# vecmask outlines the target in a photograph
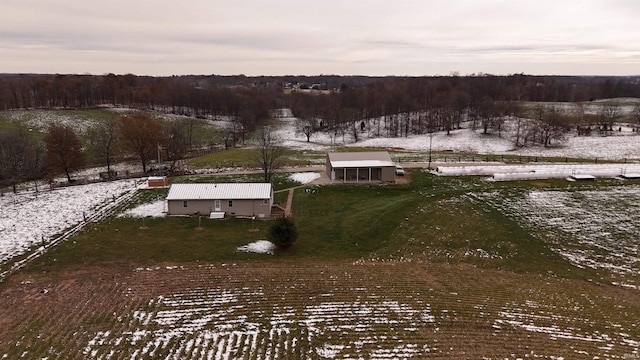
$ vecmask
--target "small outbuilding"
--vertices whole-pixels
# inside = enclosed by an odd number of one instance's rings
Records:
[[[216,218],[222,217],[226,214],[234,216],[256,216],[261,218],[270,216],[273,203],[273,191],[271,183],[198,183],[196,184],[172,184],[167,195],[167,211],[169,215],[188,215],[201,214]]]
[[[394,182],[396,171],[395,163],[391,159],[389,152],[344,152],[328,153],[326,160],[326,170],[327,174],[332,181],[349,182]]]
[[[148,187],[166,187],[169,185],[168,180],[166,176],[152,176],[148,177],[147,182]]]

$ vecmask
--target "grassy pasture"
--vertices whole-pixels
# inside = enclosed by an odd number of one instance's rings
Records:
[[[210,183],[215,182],[219,183],[238,182],[246,183],[253,182],[264,182],[264,178],[262,173],[256,173],[237,175],[229,174],[207,175],[196,175],[194,176],[190,175],[174,177],[169,178],[171,183]],[[301,184],[290,179],[288,173],[274,173],[271,182],[275,191],[286,189],[300,185]]]
[[[237,167],[250,168],[258,166],[256,158],[259,157],[255,149],[248,148],[230,148],[230,149],[213,153],[188,160],[187,163],[191,166],[196,167],[230,168]],[[324,160],[322,153],[308,152],[304,152],[304,156],[300,156],[302,152],[294,150],[287,150],[281,160],[281,166],[305,166],[317,162],[321,158]]]
[[[270,255],[238,252],[236,248],[265,237],[267,222],[255,221],[256,233],[250,220],[212,220],[189,217],[150,219],[112,218],[88,227],[82,233],[55,248],[0,286],[0,318],[5,326],[0,329],[0,357],[103,359],[130,358],[239,359],[326,358],[564,358],[568,359],[621,358],[638,355],[640,299],[637,291],[609,285],[605,270],[576,266],[553,250],[548,227],[525,226],[521,215],[511,217],[506,206],[524,200],[533,193],[556,191],[586,194],[620,188],[620,182],[571,183],[561,180],[530,182],[493,183],[477,178],[442,178],[412,169],[410,183],[393,185],[309,186],[295,191],[293,212],[300,231],[299,241],[289,250]],[[163,195],[161,190],[140,192],[131,205],[152,201]],[[573,241],[568,234],[562,241]]]

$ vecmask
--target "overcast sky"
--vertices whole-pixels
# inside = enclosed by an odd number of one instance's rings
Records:
[[[337,74],[342,75],[447,75],[454,72],[464,75],[475,73],[508,74],[518,73],[556,75],[640,75],[640,0],[286,0],[11,0],[0,0],[0,73],[68,73],[162,75],[200,74],[293,75]]]

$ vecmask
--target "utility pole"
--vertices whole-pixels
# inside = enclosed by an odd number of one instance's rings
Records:
[[[433,131],[430,131],[429,134],[429,152],[428,167],[429,171],[431,169],[432,155],[432,145]]]
[[[158,141],[157,146],[157,156],[158,156],[157,160],[158,174],[156,175],[160,176],[163,175],[163,172],[161,168],[161,150],[162,148]]]

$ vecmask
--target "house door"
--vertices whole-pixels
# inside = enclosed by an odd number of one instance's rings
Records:
[[[214,208],[216,209],[213,209],[217,212],[221,211],[221,200],[215,200],[214,203]]]

